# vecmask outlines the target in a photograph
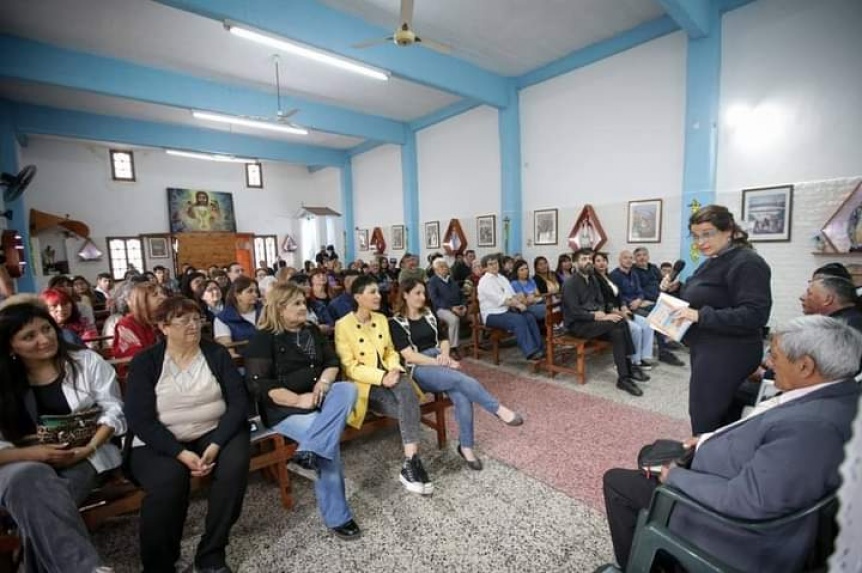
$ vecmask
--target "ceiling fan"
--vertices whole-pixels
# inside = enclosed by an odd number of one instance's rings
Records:
[[[439,42],[419,36],[412,27],[412,23],[414,10],[414,0],[401,0],[400,11],[400,22],[392,35],[355,44],[351,47],[362,49],[391,42],[400,47],[407,47],[415,44],[419,44],[444,54],[448,54],[452,51],[452,47],[444,43]]]
[[[274,53],[273,57],[273,61],[275,73],[277,102],[277,110],[275,118],[272,119],[277,122],[299,130],[306,130],[303,128],[287,120],[299,111],[298,109],[294,109],[286,111],[283,110],[281,100],[280,77],[279,70],[280,56]],[[261,118],[265,120],[270,118]]]

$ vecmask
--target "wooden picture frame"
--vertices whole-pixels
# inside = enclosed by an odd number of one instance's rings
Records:
[[[588,204],[583,207],[568,236],[568,243],[573,252],[583,248],[588,248],[598,252],[607,241],[607,235],[592,205]]]
[[[477,228],[477,247],[495,247],[497,238],[496,231],[496,215],[489,215],[479,216],[476,218]]]
[[[440,249],[440,226],[439,221],[429,221],[424,224],[425,242],[425,249]]]
[[[450,256],[456,256],[462,254],[466,249],[468,245],[468,240],[457,218],[452,218],[443,237],[443,247],[446,254]]]
[[[369,251],[369,233],[368,229],[357,229],[357,233],[358,251]]]
[[[404,250],[405,246],[405,225],[393,225],[391,237],[392,241],[392,250]]]
[[[636,244],[645,243],[661,243],[661,235],[663,203],[661,199],[648,199],[628,202],[627,234],[627,242]]]
[[[533,245],[558,245],[558,209],[552,209],[538,210],[534,211],[534,230]]]
[[[862,253],[862,182],[859,182],[848,197],[838,208],[821,229],[821,234],[829,248],[822,252],[831,253]]]
[[[742,222],[749,235],[749,240],[753,242],[789,242],[791,238],[793,184],[763,188],[747,189],[742,191]]]
[[[149,236],[145,238],[147,260],[148,259],[170,259],[170,253],[169,238],[165,236]]]

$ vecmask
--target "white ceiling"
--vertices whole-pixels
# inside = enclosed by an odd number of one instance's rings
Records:
[[[272,114],[278,109],[271,49],[228,34],[220,22],[147,0],[1,0],[0,5],[0,32],[50,44],[61,48],[115,58],[197,77],[272,93]],[[593,43],[613,36],[664,14],[653,0],[416,0],[414,26],[421,35],[453,45],[452,55],[502,75],[513,76],[525,73]],[[281,54],[282,93],[400,121],[414,120],[459,101],[458,96],[396,78],[381,82],[341,72],[288,54]],[[188,110],[54,86],[0,80],[0,98],[48,106],[155,121],[225,130],[231,127],[204,124],[191,118]],[[390,31],[398,20],[399,0],[319,0],[330,6]],[[285,136],[234,127],[234,132],[343,149],[361,143],[360,139],[316,132],[307,137]],[[421,49],[381,45],[371,50]],[[302,109],[291,119],[302,125]]]

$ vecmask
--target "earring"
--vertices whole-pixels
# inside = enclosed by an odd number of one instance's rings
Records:
[[[15,361],[16,360],[18,359],[17,355],[13,353],[11,355],[10,353],[11,360]]]

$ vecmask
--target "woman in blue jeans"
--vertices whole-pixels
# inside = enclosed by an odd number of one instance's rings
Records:
[[[357,397],[356,387],[351,382],[335,382],[339,369],[340,361],[331,343],[315,325],[307,322],[306,298],[303,290],[294,283],[275,284],[268,292],[259,325],[260,330],[251,340],[245,354],[246,380],[256,397],[263,424],[297,442],[298,446],[292,462],[313,473],[318,506],[325,525],[339,538],[347,540],[358,539],[362,534],[346,501],[343,470],[340,455],[340,437]]]
[[[411,371],[414,380],[425,392],[446,392],[454,404],[459,430],[459,444],[457,450],[472,470],[481,470],[483,466],[473,451],[473,403],[477,403],[509,426],[520,426],[524,421],[520,415],[505,407],[476,380],[460,371],[460,364],[450,357],[450,348],[445,327],[439,328],[435,314],[426,305],[426,291],[424,283],[415,279],[406,279],[400,282],[400,296],[395,309],[395,315],[390,321],[390,330],[394,345]]]

